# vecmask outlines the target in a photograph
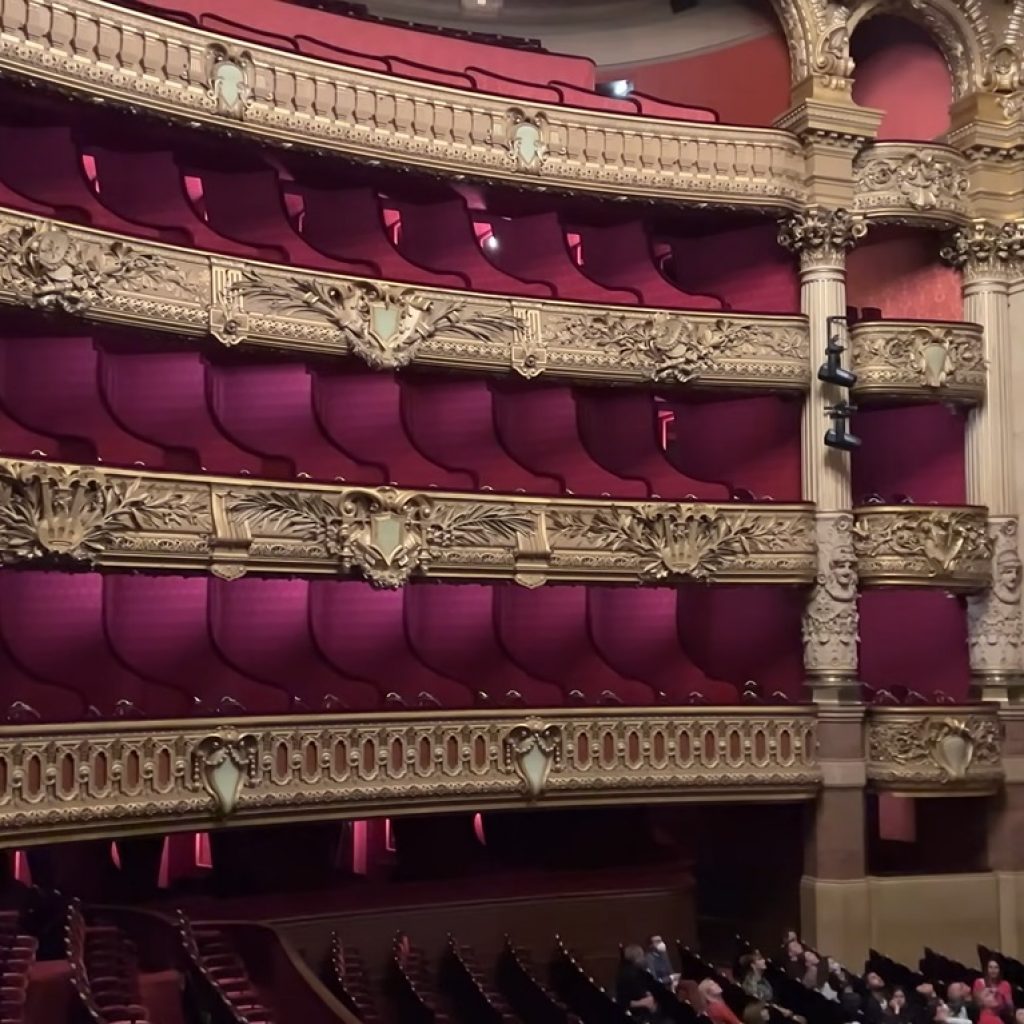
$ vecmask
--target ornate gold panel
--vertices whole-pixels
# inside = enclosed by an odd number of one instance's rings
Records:
[[[966,708],[872,708],[866,726],[867,778],[875,788],[913,793],[929,792],[938,795],[960,792],[972,793],[995,791],[1003,779],[1002,752],[1002,732],[995,707],[977,706]]]
[[[945,146],[927,143],[876,142],[862,149],[854,161],[854,194],[853,211],[877,221],[942,226],[965,223],[970,219],[968,160],[962,153]]]
[[[555,580],[672,583],[686,579],[728,583],[807,583],[816,572],[813,513],[808,506],[602,501],[320,485],[145,473],[69,465],[0,460],[0,564],[67,562],[107,567],[210,571],[228,579],[252,572],[313,575],[360,573],[375,585],[396,588],[415,576],[512,579],[531,587]]]
[[[902,505],[898,506],[870,505],[855,509],[854,541],[859,579],[862,586],[913,585],[959,591],[977,590],[990,585],[992,545],[988,530],[987,509],[971,506],[955,507]]]
[[[0,846],[216,826],[525,806],[810,797],[820,782],[812,709],[681,709],[561,710],[526,715],[510,711],[364,716],[298,716],[286,718],[72,725],[8,728],[0,738]]]
[[[650,118],[532,103],[345,67],[217,35],[94,0],[19,0],[0,4],[0,71],[48,83],[69,93],[284,144],[462,177],[509,181],[520,186],[606,193],[610,195],[786,210],[798,208],[806,197],[803,154],[799,140],[786,132]]]
[[[564,378],[720,388],[805,390],[808,383],[808,331],[805,317],[744,315],[588,305],[509,298],[370,280],[226,258],[95,231],[0,209],[0,301],[191,336],[212,336],[227,346],[245,343],[334,356],[355,356],[374,369],[393,370],[411,363],[533,377],[543,374]]]
[[[985,356],[983,327],[971,323],[880,320],[859,322],[850,329],[852,368],[859,377],[853,391],[859,400],[874,396],[897,396],[969,404],[982,403],[986,392],[987,368]]]

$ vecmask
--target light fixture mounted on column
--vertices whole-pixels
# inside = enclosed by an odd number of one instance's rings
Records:
[[[848,328],[846,316],[835,315],[827,317],[827,329],[828,339],[825,351],[826,361],[818,368],[817,376],[819,380],[843,388],[850,388],[857,382],[857,374],[842,367],[842,355],[846,348],[846,342]]]
[[[861,446],[861,439],[849,431],[849,418],[851,413],[856,411],[856,407],[844,401],[831,406],[826,406],[826,413],[833,423],[832,427],[827,430],[824,439],[825,446],[845,451],[853,451]]]

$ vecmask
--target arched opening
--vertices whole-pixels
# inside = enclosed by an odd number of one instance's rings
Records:
[[[952,78],[942,53],[929,34],[922,28],[899,17],[881,15],[862,21],[851,37],[851,54],[855,62],[853,100],[860,105],[880,109],[885,112],[878,134],[879,140],[894,139],[920,141],[933,140],[949,128],[949,109],[953,96]]]

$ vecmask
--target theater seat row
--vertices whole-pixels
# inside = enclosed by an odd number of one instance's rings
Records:
[[[228,254],[328,271],[480,291],[591,302],[704,309],[722,308],[720,299],[682,289],[664,276],[642,219],[621,217],[612,223],[565,222],[553,208],[498,218],[469,205],[463,194],[438,184],[423,187],[398,182],[388,196],[357,173],[347,179],[299,156],[282,157],[284,164],[240,147],[228,153],[208,148],[191,132],[133,126],[126,138],[126,121],[104,114],[72,120],[70,111],[32,103],[7,88],[0,91],[0,204],[125,234]],[[688,249],[679,262],[693,258]]]
[[[262,5],[255,25],[249,11],[228,0],[148,0],[140,5],[144,10],[229,36],[334,63],[434,83],[469,91],[482,91],[518,99],[629,114],[641,114],[702,122],[717,121],[716,113],[705,108],[669,103],[637,93],[627,98],[606,97],[594,91],[594,63],[581,57],[488,45],[434,31],[429,33],[311,10],[296,11],[293,6],[271,1]]]
[[[0,574],[0,677],[5,681],[0,715],[11,721],[328,711],[432,707],[735,703],[749,678],[759,681],[766,699],[776,692],[797,697],[801,678],[800,618],[804,595],[798,588],[722,587],[651,588],[552,586],[531,590],[509,585],[414,584],[400,591],[377,590],[359,581],[156,576],[38,571]]]
[[[202,355],[198,349],[161,336],[143,337],[112,329],[58,333],[52,324],[0,317],[0,453],[23,457],[39,451],[54,459],[176,471],[226,474],[462,490],[726,501],[734,496],[797,501],[800,496],[800,402],[773,396],[701,402],[665,400],[643,390],[595,389],[438,375],[389,375],[324,363],[283,362],[272,356]],[[675,442],[664,448],[663,417],[671,418]]]

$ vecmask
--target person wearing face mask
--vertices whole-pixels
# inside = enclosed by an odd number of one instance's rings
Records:
[[[667,951],[667,946],[660,935],[653,935],[649,938],[646,956],[646,963],[648,971],[661,983],[674,992],[681,976],[673,970]]]

